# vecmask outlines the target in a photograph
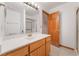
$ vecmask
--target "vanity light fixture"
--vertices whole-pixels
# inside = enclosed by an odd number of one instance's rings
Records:
[[[0,6],[5,6],[5,4],[0,3]]]
[[[34,2],[24,2],[24,3],[37,10],[38,10],[39,6],[38,5],[33,3]]]

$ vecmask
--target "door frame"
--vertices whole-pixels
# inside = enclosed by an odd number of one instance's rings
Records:
[[[79,43],[78,40],[79,42],[78,38],[79,40],[78,35],[79,35],[78,30],[78,17],[79,7],[76,11],[76,47],[77,53],[79,49],[78,46]]]
[[[44,12],[47,16],[48,17],[49,17],[49,13],[43,10],[42,11],[42,17]],[[48,31],[48,27],[47,25],[47,29]],[[48,24],[48,19],[47,22]],[[42,20],[43,21],[43,17]],[[41,27],[43,28],[43,26]],[[42,22],[42,23],[43,23],[44,22]],[[42,30],[43,30],[44,29],[42,29]],[[48,32],[47,31],[47,33],[48,33]]]

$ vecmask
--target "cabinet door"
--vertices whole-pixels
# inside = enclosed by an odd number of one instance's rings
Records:
[[[38,56],[38,49],[30,53],[30,56]]]
[[[50,42],[47,42],[46,45],[46,56],[49,56],[50,50]]]
[[[45,39],[41,39],[43,40],[40,40],[31,44],[30,45],[30,52],[31,52],[35,50],[44,44],[45,44]]]
[[[44,45],[39,48],[38,49],[38,55],[41,56],[45,56],[45,45]]]
[[[42,46],[34,51],[30,53],[30,56],[45,56],[45,45]]]

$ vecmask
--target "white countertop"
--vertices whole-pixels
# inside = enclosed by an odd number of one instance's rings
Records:
[[[26,34],[17,35],[13,37],[5,37],[3,42],[1,44],[1,50],[0,54],[2,54],[9,51],[13,50],[20,47],[24,45],[27,45],[36,41],[40,40],[49,36],[51,35],[37,33],[33,33],[33,36],[29,38]]]

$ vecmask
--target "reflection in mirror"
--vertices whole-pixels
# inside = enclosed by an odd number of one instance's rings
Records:
[[[6,14],[6,27],[5,25],[6,29],[5,27],[6,31],[5,29],[5,35],[11,35],[20,33],[20,13],[8,8],[7,7]]]
[[[37,22],[38,12],[39,11],[35,9],[28,5],[26,7],[26,25],[25,23],[26,27],[26,33],[38,32],[37,31],[37,24],[36,26]]]
[[[5,19],[5,23],[3,20],[4,24],[4,27],[3,25],[4,29],[4,34],[2,34],[6,37],[9,36],[13,36],[11,38],[14,37],[14,36],[20,34],[18,35],[22,34],[27,33],[37,32],[37,22],[39,13],[38,10],[35,9],[30,6],[23,3],[17,2],[5,2],[6,7],[3,7],[7,9],[5,9],[6,11],[6,17],[4,17]],[[4,12],[5,11],[1,12],[4,13]]]
[[[33,31],[33,29],[32,29],[34,26],[34,20],[30,18],[26,18],[26,33],[34,32]]]
[[[5,6],[6,4],[5,8],[5,12],[6,16],[4,17],[5,19],[4,25],[5,23],[4,30],[4,36],[10,36],[20,34],[22,34],[23,28],[24,24],[23,26],[24,17],[22,16],[24,16],[23,12],[24,8],[22,4],[19,2],[5,2]]]

